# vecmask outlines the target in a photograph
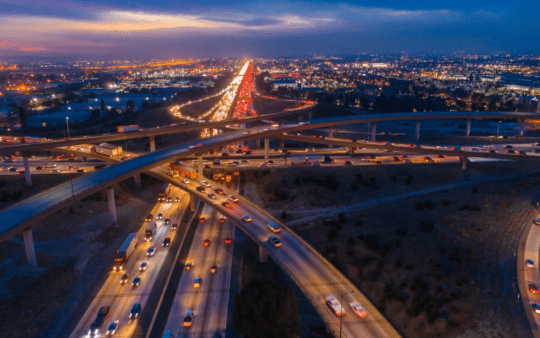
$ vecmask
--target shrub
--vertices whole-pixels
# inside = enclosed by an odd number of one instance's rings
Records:
[[[424,207],[423,208],[423,204],[421,202],[417,202],[415,206],[416,211],[422,211]]]
[[[407,178],[406,178],[404,182],[408,185],[411,185],[412,183],[412,176],[409,174]]]
[[[332,229],[327,233],[327,237],[329,241],[333,241],[335,239],[339,237],[339,234],[337,230],[336,229]]]
[[[450,204],[448,200],[446,198],[440,203],[444,206],[448,206]]]
[[[420,224],[420,230],[425,233],[432,233],[434,229],[434,225],[433,222],[427,222],[423,220],[422,220]]]
[[[356,228],[357,227],[361,227],[363,224],[361,220],[357,220],[355,223]]]
[[[424,200],[424,205],[427,209],[432,210],[434,207],[434,205],[432,201],[430,200],[426,200],[425,202]]]
[[[364,242],[365,246],[369,249],[375,251],[379,251],[380,249],[380,244],[377,237],[373,235],[369,235],[365,237]]]
[[[395,231],[397,236],[405,237],[407,233],[407,230],[406,229],[402,229],[399,228],[395,229]]]
[[[397,179],[396,175],[393,175],[390,179],[395,182],[397,181]]]
[[[350,185],[350,189],[353,193],[354,192],[358,191],[359,187],[357,183],[356,182],[352,182]]]
[[[287,213],[284,209],[281,214],[281,218],[284,219],[288,218],[287,217]]]
[[[347,222],[347,219],[344,213],[339,213],[338,218],[338,222],[343,225],[344,224]]]

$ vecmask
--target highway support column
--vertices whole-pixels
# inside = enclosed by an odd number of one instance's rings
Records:
[[[313,119],[313,113],[314,112],[310,111],[308,113],[308,119],[311,120]]]
[[[282,151],[285,147],[285,142],[284,144],[285,140],[284,139],[280,139],[280,149],[282,149]]]
[[[371,142],[375,142],[376,138],[376,122],[372,122],[371,125]]]
[[[137,188],[141,188],[141,180],[140,173],[138,173],[133,176],[134,178],[135,187]]]
[[[27,263],[34,267],[37,267],[37,260],[35,252],[35,248],[33,240],[32,232],[31,228],[26,228],[23,232],[23,237],[26,255],[27,259]]]
[[[262,263],[266,263],[268,260],[268,254],[266,250],[264,249],[262,245],[259,245],[259,262]]]
[[[192,194],[190,194],[189,197],[189,212],[194,212],[195,210],[195,205],[196,197]]]
[[[524,120],[519,120],[520,126],[520,136],[524,136]]]
[[[328,134],[328,138],[333,138],[334,131],[333,126],[330,126],[329,129]],[[333,145],[329,145],[329,148],[333,148]]]
[[[113,187],[109,187],[108,189],[107,187],[107,192],[108,202],[109,212],[111,223],[115,228],[118,227],[117,220],[116,207],[115,202],[114,189]]]
[[[466,130],[466,136],[469,137],[470,135],[471,119],[467,119]]]
[[[32,186],[32,182],[30,170],[29,162],[27,154],[24,154],[23,152],[23,161],[25,170],[26,184],[29,188],[30,187]]]
[[[299,123],[302,122],[303,118],[302,114],[300,113],[298,116],[298,121]]]
[[[420,120],[416,120],[416,131],[415,136],[416,140],[419,140],[420,136]]]
[[[462,165],[462,169],[464,170],[468,169],[467,168],[468,157],[467,156],[463,156]]]
[[[155,152],[155,136],[149,136],[149,148],[150,152]]]
[[[199,178],[203,178],[203,170],[202,159],[202,155],[198,155],[197,158],[197,170]]]
[[[264,138],[264,158],[267,159],[269,158],[269,138]]]

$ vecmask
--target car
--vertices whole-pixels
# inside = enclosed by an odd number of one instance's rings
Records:
[[[238,203],[239,201],[239,200],[236,196],[232,195],[231,195],[227,197],[229,198],[228,199],[234,203]]]
[[[204,217],[200,217],[199,221],[200,223],[204,223],[206,220],[206,218]]]
[[[211,185],[206,181],[200,181],[200,184],[205,187],[210,187]]]
[[[225,202],[222,202],[222,205],[227,208],[230,208],[231,207],[231,203],[227,201],[223,201]]]
[[[137,303],[133,305],[129,315],[129,319],[137,319],[140,313],[141,309],[141,304],[139,303]]]
[[[226,219],[225,217],[221,217],[219,220],[219,223],[224,223]]]
[[[274,223],[268,223],[267,225],[270,230],[276,233],[281,231],[281,227],[278,224]]]
[[[281,241],[278,238],[274,236],[269,236],[268,241],[275,247],[281,247],[282,245]]]
[[[445,158],[445,156],[440,154],[436,155],[437,158]]]
[[[244,215],[242,218],[243,221],[246,222],[251,222],[251,217],[248,215]]]
[[[405,163],[412,163],[410,159],[405,158],[405,159],[402,160],[404,164]]]
[[[43,170],[43,167],[42,166],[38,166],[34,168],[37,170]]]
[[[214,192],[220,195],[223,195],[224,193],[223,189],[219,188],[217,188],[213,191],[216,191]]]
[[[11,172],[19,172],[19,170],[17,169],[18,168],[12,167],[8,170]]]
[[[181,180],[181,183],[185,184],[189,184],[191,182],[189,180],[185,179]]]
[[[539,294],[540,292],[540,291],[536,285],[532,283],[528,283],[528,287],[530,292],[533,294]]]
[[[210,271],[209,269],[210,273],[215,273],[217,270],[217,266],[214,264],[213,264],[210,269]]]
[[[147,256],[149,257],[154,256],[156,250],[155,246],[150,247],[147,251]]]
[[[170,237],[166,237],[163,242],[162,245],[164,247],[169,247],[170,245],[171,239]]]
[[[129,276],[126,272],[121,278],[120,283],[123,284],[127,283],[127,282],[129,278]]]
[[[141,263],[139,267],[139,271],[144,272],[142,271],[146,271],[148,265],[149,264],[145,261]]]
[[[504,152],[509,153],[515,153],[515,151],[511,149],[506,149],[506,151]]]
[[[539,219],[536,219],[532,222],[536,225],[540,225],[540,217]]]
[[[504,145],[503,148],[512,148],[512,145]]]
[[[216,199],[216,195],[214,193],[210,193],[209,192],[208,197],[212,199]]]
[[[358,302],[354,301],[352,302],[349,303],[349,304],[355,314],[361,318],[365,318],[368,314],[367,312]]]
[[[187,311],[185,316],[184,319],[182,326],[185,327],[190,327],[192,326],[193,316],[193,311]]]
[[[532,307],[534,312],[538,314],[540,314],[540,304],[539,304],[535,302],[534,301],[531,305]]]
[[[100,328],[102,324],[104,319],[109,316],[110,312],[110,307],[108,306],[102,306],[98,311],[97,317],[91,325],[90,324],[89,334],[98,334],[99,332],[99,328]]]
[[[180,202],[180,197],[177,196],[175,199],[175,203],[176,201],[177,203]]]
[[[213,167],[211,165],[207,164],[203,167],[206,169],[210,169]]]
[[[328,307],[332,310],[337,317],[339,317],[346,314],[346,312],[343,308],[339,301],[333,296],[328,296],[324,299],[326,299],[326,303]]]
[[[430,162],[430,163],[435,161],[430,157],[423,157],[423,160],[426,162]]]
[[[352,165],[352,162],[348,160],[347,160],[343,162],[345,163],[343,164],[348,165]]]
[[[193,285],[193,287],[198,288],[201,286],[201,278],[195,278]]]
[[[206,191],[205,187],[201,186],[199,186],[195,189],[199,192],[204,193]]]
[[[397,156],[393,156],[392,158],[391,156],[392,161],[399,161],[399,158]]]
[[[166,201],[168,203],[172,203],[172,198],[170,197],[168,197]]]
[[[152,214],[148,214],[146,218],[145,217],[145,221],[149,222],[153,220],[153,216]]]
[[[244,159],[240,162],[245,163],[249,163],[249,160]]]
[[[160,212],[157,216],[157,220],[162,220],[163,218],[162,212],[161,214]]]
[[[382,164],[382,161],[376,160],[378,161],[374,161],[375,164]]]
[[[171,230],[176,230],[178,225],[176,224],[172,224],[171,226]]]
[[[225,240],[225,244],[231,244],[232,243],[232,239],[229,237],[228,236]]]
[[[272,160],[267,160],[266,163],[270,164],[274,164],[274,161]]]
[[[134,279],[132,283],[133,288],[134,287],[138,287],[140,285],[141,281],[141,277],[139,276],[135,278]]]
[[[488,149],[487,148],[486,153],[497,153],[492,149]]]
[[[516,153],[520,155],[526,155],[526,152],[522,151],[517,151]]]
[[[119,321],[117,320],[115,321],[113,321],[109,326],[107,331],[107,335],[114,335],[117,330],[119,325]]]
[[[208,247],[210,245],[210,241],[209,239],[205,239],[203,242],[203,246]]]
[[[192,266],[192,263],[186,263],[185,266],[185,270],[191,270]]]
[[[57,169],[54,169],[49,171],[52,173],[61,173],[61,170]]]
[[[532,268],[536,267],[535,266],[534,261],[530,259],[527,259],[526,262],[526,266]]]

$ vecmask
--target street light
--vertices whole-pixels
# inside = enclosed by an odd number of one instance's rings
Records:
[[[499,131],[500,123],[503,121],[499,120],[498,122],[497,135],[497,139],[499,136]]]
[[[67,125],[68,138],[70,138],[69,126],[68,122],[69,118],[69,116],[66,116],[66,127]]]
[[[340,300],[341,311],[340,316],[340,338],[341,338],[342,327],[343,309],[343,304],[342,300],[345,295],[354,293],[354,290],[347,292],[341,295]]]

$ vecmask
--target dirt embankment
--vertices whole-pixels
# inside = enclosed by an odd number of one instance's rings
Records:
[[[530,337],[531,333],[518,296],[515,253],[524,223],[529,221],[535,211],[532,205],[540,185],[540,179],[530,178],[517,181],[510,181],[452,189],[441,193],[405,199],[398,202],[365,208],[355,212],[292,227],[304,238],[325,256],[362,290],[405,337]],[[309,214],[309,210],[342,205],[375,198],[382,192],[394,194],[457,181],[473,176],[509,171],[508,167],[474,165],[474,169],[465,173],[458,167],[429,165],[415,168],[399,166],[340,170],[339,174],[326,172],[319,174],[305,170],[282,173],[276,172],[247,184],[246,196],[263,207],[267,207],[279,219],[283,218],[282,211],[286,209],[285,221]],[[282,190],[270,188],[282,185],[288,188],[284,196]]]

